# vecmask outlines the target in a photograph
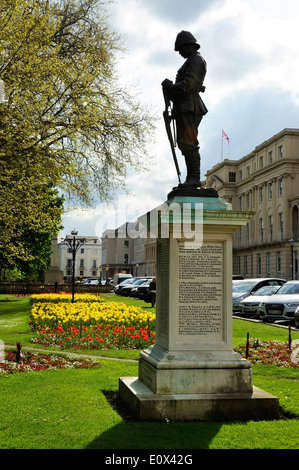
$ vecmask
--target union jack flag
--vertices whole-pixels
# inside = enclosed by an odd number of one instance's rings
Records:
[[[230,140],[226,133],[222,130],[222,137],[227,140],[228,145],[230,145]]]

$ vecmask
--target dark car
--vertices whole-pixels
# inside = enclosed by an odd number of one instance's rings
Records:
[[[126,284],[126,285],[122,287],[120,295],[125,296],[129,296],[131,295],[131,291],[133,288],[138,286],[144,283],[147,279],[145,278],[141,278],[136,280],[131,284]]]
[[[152,278],[151,278],[149,279],[148,279],[140,285],[133,288],[131,292],[131,296],[134,297],[138,297],[136,298],[143,299],[149,292],[149,288],[151,281],[152,283]]]
[[[115,286],[114,289],[115,294],[121,295],[122,290],[126,285],[130,285],[134,283],[139,278],[133,277],[135,278],[128,278]]]

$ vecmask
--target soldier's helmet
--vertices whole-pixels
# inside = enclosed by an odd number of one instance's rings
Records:
[[[180,46],[187,44],[195,44],[196,48],[198,49],[201,47],[200,46],[197,42],[196,38],[188,31],[184,31],[184,30],[177,34],[175,45],[175,51],[178,51]]]

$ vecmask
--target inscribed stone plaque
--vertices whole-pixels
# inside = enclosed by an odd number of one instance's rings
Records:
[[[157,331],[157,335],[162,334],[168,334],[169,314],[169,243],[163,243],[158,245],[159,255],[159,267],[160,289],[160,295],[159,316],[157,316],[157,326],[156,324]]]
[[[223,334],[223,323],[222,319],[223,313],[223,247],[222,243],[204,243],[200,248],[192,249],[185,248],[183,244],[179,244],[179,270],[178,333],[180,340],[189,339],[196,336],[196,341],[210,342],[221,341]]]

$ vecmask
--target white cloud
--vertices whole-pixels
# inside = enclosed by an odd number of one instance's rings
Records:
[[[202,179],[207,170],[220,161],[222,127],[233,141],[231,147],[225,147],[225,157],[237,159],[250,152],[257,145],[285,127],[297,127],[299,106],[299,92],[298,85],[299,67],[298,54],[299,32],[297,21],[299,14],[299,2],[295,0],[235,0],[217,1],[179,0],[118,0],[111,8],[111,23],[121,33],[126,34],[127,52],[119,63],[119,73],[123,84],[130,84],[134,93],[138,93],[138,100],[150,105],[160,118],[155,136],[156,142],[149,146],[149,152],[156,159],[149,172],[139,174],[130,172],[127,181],[131,193],[127,198],[129,210],[128,216],[140,215],[164,201],[168,193],[178,182],[162,119],[163,101],[161,82],[164,78],[174,79],[177,70],[182,64],[182,59],[174,50],[174,43],[177,33],[183,29],[192,31],[201,45],[200,51],[209,64],[206,80],[207,91],[202,97],[210,111],[202,121],[199,132],[202,162]],[[110,206],[102,205],[74,218],[72,213],[64,218],[70,228],[70,222],[78,222],[83,228],[86,217],[85,231],[92,232],[101,225],[99,220],[119,221],[124,214],[115,216],[118,207],[117,195]],[[182,156],[177,152],[181,168],[185,172]]]

